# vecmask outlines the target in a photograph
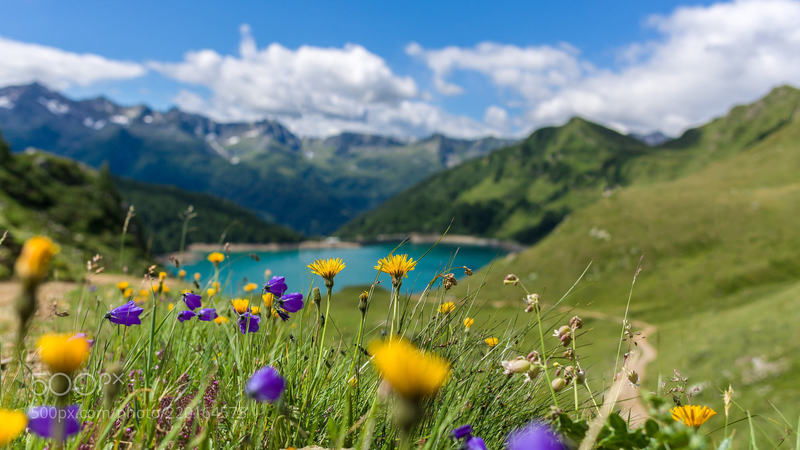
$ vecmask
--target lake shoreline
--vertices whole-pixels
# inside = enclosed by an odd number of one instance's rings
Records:
[[[303,241],[295,243],[231,243],[224,247],[218,244],[208,243],[194,243],[189,245],[184,252],[172,252],[157,257],[158,261],[167,262],[177,259],[183,264],[191,263],[201,259],[204,254],[216,251],[228,250],[233,253],[258,252],[277,252],[291,250],[320,249],[344,249],[357,248],[374,244],[384,244],[388,242],[394,242],[398,244],[406,238],[408,243],[417,244],[432,244],[438,241],[442,244],[498,248],[510,253],[517,253],[525,249],[525,246],[517,242],[513,241],[464,235],[448,235],[443,238],[439,235],[413,233],[401,235],[382,235],[371,239],[343,240],[336,238]]]

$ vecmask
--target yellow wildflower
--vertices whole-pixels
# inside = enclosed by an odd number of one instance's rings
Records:
[[[5,446],[11,442],[24,431],[27,425],[27,418],[26,414],[20,411],[12,410],[0,409],[0,446]]]
[[[447,314],[455,310],[455,304],[452,302],[448,302],[441,304],[438,309],[439,314]]]
[[[212,297],[216,294],[216,290],[212,288],[208,288],[210,289],[207,289],[207,295],[208,297]]]
[[[469,330],[474,323],[475,321],[475,318],[465,317],[463,321],[463,323],[466,329]]]
[[[217,316],[214,320],[215,323],[219,325],[221,324],[228,323],[229,321],[229,319],[227,317],[223,316]]]
[[[450,366],[447,361],[436,355],[422,352],[407,340],[401,339],[394,339],[387,341],[374,342],[370,347],[370,351],[374,356],[372,363],[383,379],[391,385],[392,389],[400,395],[412,399],[434,395],[448,380],[450,375]]]
[[[120,291],[124,293],[129,287],[130,286],[129,282],[125,281],[121,281],[116,284],[116,286]]]
[[[169,286],[165,285],[163,285],[162,290],[163,293],[169,293],[171,289],[170,288]]]
[[[167,277],[167,273],[163,271],[160,271],[158,275],[159,281],[164,281]]]
[[[388,274],[392,277],[393,283],[397,284],[400,283],[403,277],[407,277],[407,273],[415,269],[417,262],[415,261],[406,254],[400,255],[394,255],[390,254],[388,257],[382,258],[378,261],[378,264],[373,268],[375,269]]]
[[[125,298],[129,298],[133,296],[134,291],[133,288],[128,288],[123,291],[123,295]]]
[[[493,347],[497,345],[499,342],[498,338],[494,337],[488,337],[490,338],[486,338],[484,341],[489,347]]]
[[[704,423],[712,417],[717,414],[714,410],[706,406],[695,405],[674,406],[670,411],[673,419],[681,422],[690,427],[699,428]]]
[[[193,274],[194,280],[199,282],[201,279],[201,274],[198,272],[197,272]]]
[[[149,291],[145,289],[143,289],[139,291],[139,296],[144,297],[148,297],[149,295]]]
[[[211,287],[218,291],[220,290],[220,286],[221,286],[219,281],[215,281],[211,283]]]
[[[325,279],[326,284],[332,284],[335,276],[347,266],[345,264],[341,258],[330,258],[326,259],[317,259],[307,266],[311,271],[313,273]]]
[[[231,300],[232,305],[234,310],[239,314],[243,314],[247,312],[249,304],[249,302],[247,299],[243,299],[239,298],[241,299],[235,299]]]
[[[272,307],[272,306],[274,302],[274,297],[272,293],[263,293],[261,297],[265,307],[268,308]]]
[[[174,303],[169,303],[168,306],[168,311],[172,311],[174,308]]]
[[[260,307],[256,306],[251,306],[250,309],[251,314],[255,314],[256,315],[260,314]]]
[[[186,272],[184,269],[180,269],[178,273],[178,277],[181,279],[183,279],[185,278],[187,273]]]
[[[32,282],[39,282],[44,279],[49,270],[50,263],[53,257],[60,251],[60,247],[47,237],[41,236],[34,236],[26,241],[23,246],[22,251],[15,264],[15,270],[17,274],[21,279]]]
[[[225,260],[225,256],[223,253],[217,252],[213,252],[208,255],[207,260],[215,265],[215,266],[219,264]]]
[[[78,336],[66,334],[47,334],[39,338],[37,345],[39,355],[42,361],[49,369],[53,373],[60,373],[71,374],[85,364],[88,359],[90,347],[86,339]]]
[[[251,292],[257,289],[258,287],[259,286],[255,283],[248,283],[243,288],[245,292]]]

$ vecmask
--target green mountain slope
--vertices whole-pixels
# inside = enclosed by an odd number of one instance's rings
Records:
[[[54,261],[56,276],[60,278],[76,278],[85,273],[86,261],[99,252],[103,257],[104,265],[111,270],[118,270],[125,264],[136,274],[146,268],[142,241],[138,222],[132,222],[125,239],[124,262],[119,260],[122,232],[126,211],[109,175],[95,171],[77,163],[39,151],[11,154],[6,143],[0,138],[0,236],[7,230],[8,234],[0,249],[0,279],[10,277],[13,263],[24,241],[35,234],[42,234],[51,238],[61,246],[61,252]]]
[[[800,316],[800,235],[797,231],[800,214],[800,111],[776,100],[797,98],[797,91],[782,89],[764,100],[761,118],[774,117],[780,126],[768,127],[769,121],[750,115],[752,130],[743,124],[736,132],[720,128],[751,108],[737,109],[730,115],[697,130],[702,137],[693,143],[702,157],[717,152],[727,155],[708,162],[702,167],[676,179],[632,185],[573,213],[547,237],[523,253],[495,262],[481,296],[522,309],[521,302],[501,281],[507,272],[516,273],[529,289],[540,293],[546,304],[553,304],[574,282],[590,261],[592,266],[566,304],[623,316],[630,284],[642,256],[642,270],[635,284],[629,318],[655,323],[659,334],[646,337],[659,351],[658,359],[649,372],[645,387],[655,390],[658,375],[670,376],[673,368],[690,377],[691,383],[703,388],[695,402],[719,405],[719,392],[731,383],[737,393],[737,401],[752,412],[774,441],[783,430],[765,418],[775,416],[772,402],[790,419],[800,415],[800,390],[796,382],[800,369],[796,324]],[[614,354],[595,354],[588,350],[599,371],[614,361]],[[457,292],[476,288],[463,283]],[[744,414],[734,409],[736,420]]]
[[[145,239],[152,253],[157,254],[179,250],[183,230],[184,214],[190,206],[195,216],[189,222],[185,244],[218,242],[247,243],[299,242],[304,237],[290,229],[265,221],[252,212],[226,200],[206,194],[185,191],[172,186],[147,184],[128,179],[116,179],[115,183],[125,201],[134,206],[136,214],[143,226]]]
[[[432,233],[441,232],[453,218],[452,233],[478,235],[533,242],[544,236],[571,211],[600,198],[604,190],[628,182],[624,169],[630,160],[654,150],[636,140],[590,122],[576,118],[563,126],[540,129],[523,141],[433,176],[394,197],[376,209],[357,218],[340,229],[339,235],[373,237],[383,233],[425,232]]]

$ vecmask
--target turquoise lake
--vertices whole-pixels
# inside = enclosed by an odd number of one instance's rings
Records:
[[[395,244],[375,244],[354,248],[297,249],[265,252],[252,252],[259,256],[260,262],[251,258],[251,252],[231,253],[231,259],[222,263],[220,281],[227,283],[226,292],[230,294],[241,291],[241,287],[248,282],[263,283],[268,276],[280,275],[285,276],[290,291],[308,291],[308,287],[312,281],[312,276],[306,266],[317,258],[342,257],[347,267],[336,277],[335,290],[348,286],[370,284],[375,280],[376,272],[374,268],[378,259],[386,256],[395,248]],[[443,244],[439,244],[431,250],[417,265],[403,285],[404,291],[421,292],[432,277],[449,266],[466,266],[474,270],[481,268],[497,257],[506,254],[504,250],[493,247]],[[213,273],[213,265],[206,260],[204,253],[201,260],[183,266],[190,278],[196,271],[202,275],[201,283],[206,282]],[[430,248],[430,244],[406,244],[395,253],[407,253],[416,260]],[[385,288],[390,288],[390,280],[387,274],[381,274],[379,279]],[[464,274],[463,270],[453,270],[456,276],[461,279]],[[323,285],[319,280],[315,280],[318,287]]]

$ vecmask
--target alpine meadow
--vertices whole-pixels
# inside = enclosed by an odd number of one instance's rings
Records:
[[[379,3],[351,0],[338,3],[194,2],[93,5],[11,0],[0,25],[0,449],[256,449],[661,450],[800,449],[800,70],[800,0],[531,3]]]

